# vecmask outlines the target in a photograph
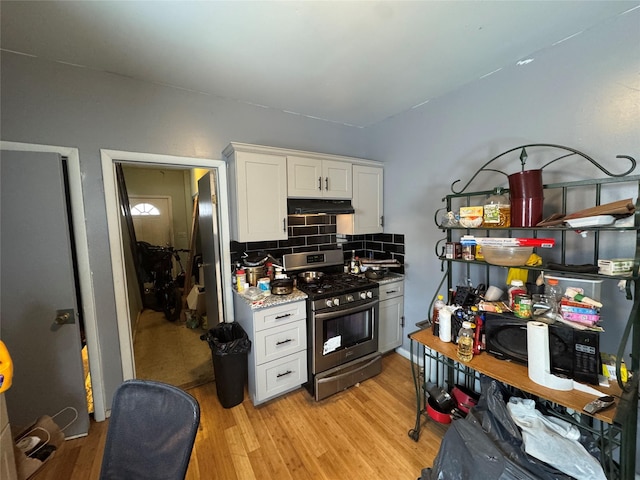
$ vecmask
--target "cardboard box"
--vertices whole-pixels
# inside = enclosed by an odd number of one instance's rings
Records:
[[[206,306],[205,287],[200,285],[194,285],[189,293],[187,297],[187,305],[190,310],[194,310],[197,315],[201,316],[206,314]]]
[[[608,275],[619,276],[630,276],[632,273],[634,263],[633,259],[627,258],[629,259],[599,259],[598,262],[599,274]]]

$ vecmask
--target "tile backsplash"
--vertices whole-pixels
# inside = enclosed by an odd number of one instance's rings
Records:
[[[336,234],[336,215],[288,215],[288,239],[277,241],[251,242],[244,243],[231,241],[231,259],[233,264],[241,259],[243,253],[267,252],[278,259],[285,254],[310,251],[318,251],[342,248],[345,256],[345,261],[350,258],[352,250],[360,258],[395,259],[404,264],[405,247],[403,234],[392,234],[340,235]],[[395,269],[402,274],[405,268]]]

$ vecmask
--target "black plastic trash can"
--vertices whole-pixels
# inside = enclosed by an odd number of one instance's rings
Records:
[[[251,344],[247,334],[238,322],[226,323],[222,322],[200,337],[202,341],[207,341],[212,353],[212,358],[218,399],[224,408],[230,408],[241,403],[244,398],[244,388],[247,377],[247,370],[248,354]]]

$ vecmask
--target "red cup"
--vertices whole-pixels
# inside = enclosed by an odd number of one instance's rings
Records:
[[[536,197],[532,198],[511,198],[511,227],[533,227],[543,220],[543,197]]]
[[[537,169],[535,170],[528,170],[515,173],[508,176],[509,186],[509,194],[511,199],[518,198],[539,198],[543,197],[542,169]]]

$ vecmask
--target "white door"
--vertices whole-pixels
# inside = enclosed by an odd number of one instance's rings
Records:
[[[87,435],[89,420],[81,352],[82,344],[80,332],[76,284],[65,189],[65,178],[62,160],[57,153],[16,152],[2,151],[0,158],[0,241],[1,269],[0,336],[9,349],[14,365],[14,383],[6,393],[7,406],[12,426],[28,425],[40,415],[52,415],[69,406],[78,411],[78,418],[65,432],[66,436]]]
[[[135,196],[131,195],[129,200],[136,237],[136,241],[143,241],[153,245],[163,246],[174,245],[173,231],[171,198],[167,196]]]

